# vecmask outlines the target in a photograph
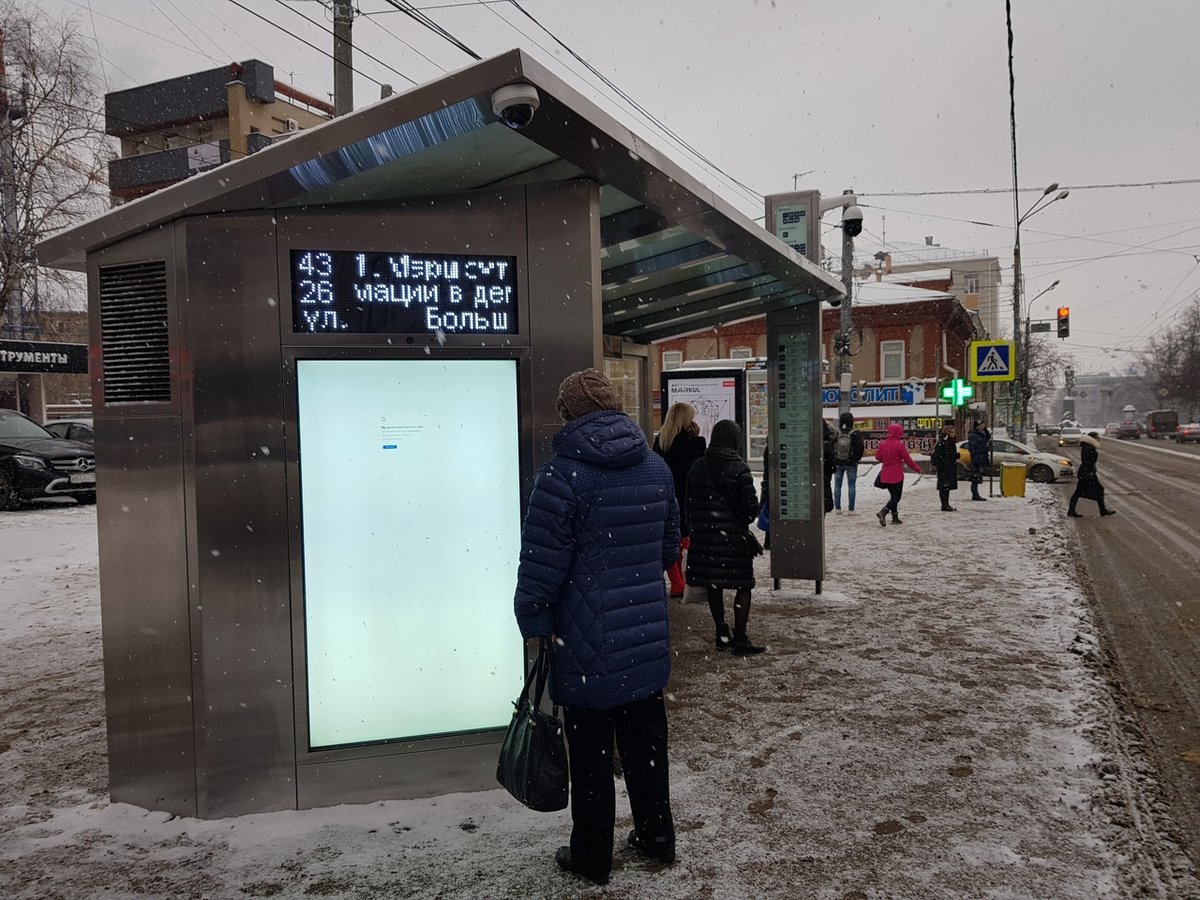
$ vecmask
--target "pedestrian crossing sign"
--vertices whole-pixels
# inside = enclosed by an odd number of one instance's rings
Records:
[[[1013,341],[975,341],[970,343],[970,380],[974,382],[987,382],[1012,381],[1015,377],[1015,347]]]

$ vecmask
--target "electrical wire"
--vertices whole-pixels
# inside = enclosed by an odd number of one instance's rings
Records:
[[[212,36],[202,28],[183,10],[172,0],[165,1],[174,9],[200,34],[223,56],[226,61],[233,61],[236,57],[215,40]]]
[[[728,173],[643,106],[548,29],[540,21],[521,6],[518,0],[508,0],[512,5],[582,65],[649,121],[674,140],[696,158],[731,183],[745,191],[751,199],[759,203],[763,202],[763,194]]]
[[[874,197],[923,197],[1004,194],[1012,193],[1013,189],[1009,188],[986,188],[922,191],[895,191],[891,192],[873,191],[856,191],[859,197],[869,196]],[[1102,183],[1059,186],[1073,192],[1087,190],[1099,190],[1133,188],[1195,185],[1200,184],[1200,178],[1186,178],[1182,179],[1168,179],[1139,182]],[[1043,193],[1045,188],[1022,187],[1017,190],[1022,193]]]
[[[207,58],[215,65],[219,65],[220,61],[204,50],[197,44],[190,34],[185,31],[165,12],[162,9],[155,0],[150,0],[151,5],[171,26],[188,40],[199,54]]]
[[[442,66],[424,53],[414,45],[405,40],[388,28],[374,18],[374,14],[364,13],[360,12],[359,15],[365,17],[371,24],[380,29],[390,36],[395,40],[411,50],[427,62],[444,74],[448,71]],[[490,2],[507,2],[507,0],[490,0]],[[382,13],[397,12],[397,10],[389,10]]]
[[[452,34],[416,8],[403,0],[383,0],[398,11],[404,13],[417,22],[453,45],[476,60],[482,60],[481,56]]]
[[[333,54],[303,38],[281,25],[247,7],[237,0],[228,0],[226,1],[279,30],[296,40],[317,51],[328,58],[336,60]],[[382,82],[367,74],[351,67],[353,71],[380,87],[384,86]]]
[[[364,56],[404,79],[411,84],[415,86],[418,82],[379,58],[368,52],[352,42],[351,46],[354,51]],[[309,17],[283,0],[274,1],[311,24],[319,28],[327,34],[336,38],[335,31],[323,23]],[[354,66],[350,66],[351,70],[365,77],[370,77]],[[382,81],[375,83],[382,85]],[[332,59],[332,54],[328,54]]]

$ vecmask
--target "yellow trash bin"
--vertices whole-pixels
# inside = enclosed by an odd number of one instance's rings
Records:
[[[1005,497],[1025,497],[1026,466],[1021,463],[1006,462],[1001,464],[1000,481],[1001,495]]]

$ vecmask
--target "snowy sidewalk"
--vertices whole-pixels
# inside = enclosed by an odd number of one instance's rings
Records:
[[[1122,741],[1122,724],[1096,670],[1097,644],[1068,545],[1059,486],[1029,486],[1029,498],[970,503],[960,489],[954,514],[940,512],[928,477],[903,498],[901,526],[880,527],[872,514],[884,498],[860,478],[859,515],[828,517],[829,576],[819,597],[806,582],[773,591],[764,558],[749,633],[770,652],[744,660],[715,652],[705,603],[672,603],[675,669],[670,690],[672,784],[679,843],[679,863],[663,869],[619,848],[611,884],[603,889],[583,885],[558,871],[551,856],[568,835],[569,815],[528,813],[500,791],[207,821],[174,818],[107,801],[93,510],[70,507],[0,515],[0,864],[0,895],[7,898],[166,897],[524,898],[535,897],[706,898],[1087,898],[1130,895],[1185,896],[1198,888],[1193,874],[1149,816],[1151,785]],[[629,826],[626,802],[618,798],[618,841]]]

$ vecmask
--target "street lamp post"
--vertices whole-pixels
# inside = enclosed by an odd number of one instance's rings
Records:
[[[1020,225],[1030,217],[1042,211],[1052,204],[1069,196],[1069,190],[1061,190],[1050,200],[1045,199],[1060,188],[1056,181],[1046,187],[1041,197],[1022,215],[1018,215],[1015,221],[1013,291],[1013,338],[1019,347],[1022,324],[1021,319],[1021,299],[1022,281],[1020,235]],[[1017,364],[1017,377],[1014,383],[1014,393],[1010,409],[1010,432],[1016,440],[1024,441],[1026,436],[1025,414],[1027,410],[1027,399],[1028,363],[1025,353],[1018,353]],[[1027,339],[1024,349],[1028,349]]]
[[[1027,435],[1026,424],[1028,418],[1029,402],[1031,391],[1028,383],[1029,375],[1029,360],[1031,344],[1031,319],[1032,307],[1037,300],[1054,289],[1060,284],[1060,280],[1056,280],[1032,298],[1027,304],[1025,313],[1023,346],[1019,346],[1018,363],[1018,369],[1022,374],[1020,387],[1021,403],[1021,436],[1018,440],[1025,440]]]

